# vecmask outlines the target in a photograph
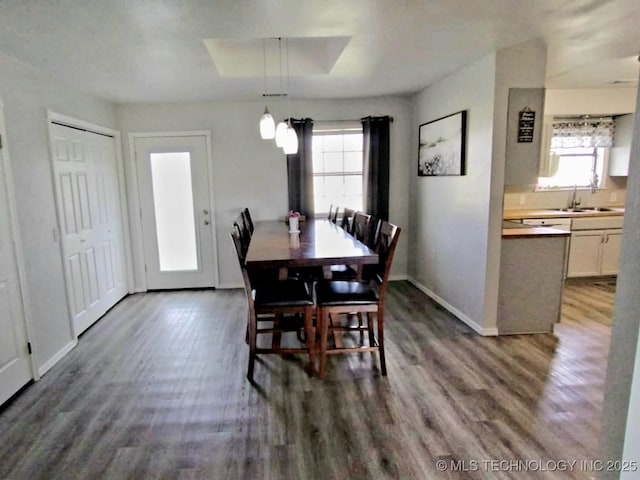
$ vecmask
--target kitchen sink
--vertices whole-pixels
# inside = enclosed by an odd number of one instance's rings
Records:
[[[550,210],[564,212],[577,213],[589,211],[587,209],[575,208],[555,208]]]
[[[572,213],[591,212],[606,212],[615,211],[615,209],[604,207],[587,207],[583,208],[555,208],[550,210],[556,211]]]

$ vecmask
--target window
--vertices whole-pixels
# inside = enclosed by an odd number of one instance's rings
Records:
[[[605,117],[594,119],[587,116],[576,118],[558,118],[553,120],[551,137],[550,158],[543,168],[546,172],[546,176],[538,177],[538,189],[577,187],[588,187],[594,189],[603,186],[603,174],[605,170],[605,158],[608,148],[612,146],[615,127],[612,117]]]
[[[313,165],[315,214],[318,215],[328,213],[330,206],[334,205],[359,210],[363,210],[363,138],[361,125],[345,126],[341,128],[331,128],[321,124],[314,126],[312,149]]]
[[[551,150],[554,165],[552,169],[555,173],[551,176],[539,178],[538,187],[543,189],[554,188],[567,188],[575,186],[596,188],[602,186],[602,182],[604,169],[605,148],[587,147],[574,147],[572,148],[557,148]]]

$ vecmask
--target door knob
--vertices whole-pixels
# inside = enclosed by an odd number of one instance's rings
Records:
[[[204,225],[208,225],[211,223],[207,220],[205,220],[204,223]]]

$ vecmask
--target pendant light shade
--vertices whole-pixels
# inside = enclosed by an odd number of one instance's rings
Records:
[[[298,140],[297,135],[291,124],[290,120],[287,126],[286,131],[285,138],[283,148],[285,154],[297,154],[298,150]]]
[[[275,125],[274,120],[272,116],[269,111],[268,106],[265,106],[264,112],[260,120],[259,125],[260,134],[262,139],[273,139],[275,136]],[[266,61],[266,40],[263,39],[263,50],[264,84],[264,91],[263,96],[266,97],[268,96],[267,91],[267,84]]]
[[[261,118],[259,126],[260,126],[260,133],[262,139],[274,139],[276,133],[274,120],[267,107],[265,107],[265,111]]]
[[[281,148],[284,146],[287,130],[287,125],[288,124],[283,121],[281,121],[277,126],[275,132],[275,140],[276,146]]]

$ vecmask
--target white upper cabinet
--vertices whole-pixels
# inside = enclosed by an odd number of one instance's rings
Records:
[[[628,176],[631,143],[634,123],[634,114],[615,116],[615,125],[614,144],[610,151],[609,172],[609,176]]]

